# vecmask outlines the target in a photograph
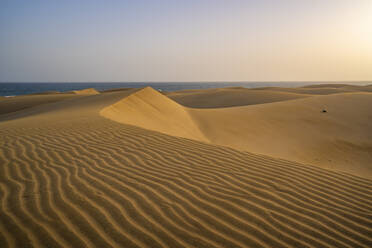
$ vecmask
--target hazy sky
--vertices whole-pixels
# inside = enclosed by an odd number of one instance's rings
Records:
[[[372,80],[372,0],[126,0],[23,0],[0,0],[0,81],[141,81],[283,81]]]

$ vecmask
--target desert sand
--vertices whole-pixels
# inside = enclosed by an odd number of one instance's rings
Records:
[[[102,92],[91,89],[75,92],[23,96],[0,99],[0,247],[372,247],[372,99],[371,86],[327,85],[316,85],[298,88],[266,88],[254,89],[234,88],[185,91],[162,93],[151,88],[114,90]]]

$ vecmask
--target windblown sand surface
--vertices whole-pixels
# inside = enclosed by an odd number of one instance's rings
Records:
[[[237,149],[289,160],[315,165],[325,168],[337,170],[372,179],[372,94],[365,92],[356,92],[340,94],[322,95],[308,95],[278,92],[280,97],[270,90],[228,89],[198,90],[175,92],[167,95],[180,103],[194,107],[190,109],[180,105],[158,92],[150,88],[146,88],[102,110],[101,114],[110,119],[175,136],[226,146]],[[237,106],[238,104],[247,106],[224,108],[219,106]],[[302,92],[303,88],[293,88],[296,89]],[[266,104],[258,103],[270,102]]]
[[[351,92],[319,96],[294,92],[279,95],[270,90],[264,95],[265,89],[231,93],[234,89],[226,89],[228,97],[210,90],[210,104],[190,93],[171,93],[184,95],[176,100],[187,102],[188,108],[150,88],[70,96],[64,95],[67,99],[41,100],[33,104],[30,96],[1,99],[0,136],[0,247],[246,247],[372,247],[372,239],[371,116],[372,94],[357,90]],[[9,106],[1,101],[16,100],[11,110],[3,111]],[[199,97],[207,97],[209,93],[195,91]],[[235,98],[239,93],[255,100],[246,100],[243,96]],[[222,105],[218,100],[221,96],[224,100]],[[189,107],[194,103],[199,109]],[[328,113],[321,112],[324,107]]]
[[[213,108],[230,107],[246,105],[259,104],[283,101],[297,99],[307,97],[312,95],[296,93],[285,92],[265,90],[266,91],[256,91],[249,89],[242,88],[238,87],[239,88],[222,88],[216,89],[196,90],[192,90],[175,92],[171,92],[167,94],[168,97],[177,102],[187,107],[196,108]]]
[[[92,95],[99,94],[99,92],[93,88],[89,88],[81,90],[76,90],[69,92],[66,93],[71,93],[79,95]]]
[[[325,95],[338,93],[355,92],[372,92],[372,87],[371,85],[363,86],[349,85],[341,84],[324,84],[322,85],[314,85],[297,88],[270,87],[259,88],[251,89],[253,90],[267,90],[283,92],[295,93],[308,94],[312,94]]]
[[[46,95],[42,94],[44,95],[32,95],[12,97],[4,97],[0,98],[0,115],[11,113],[40,105],[56,102],[70,98],[75,97],[75,95],[71,94],[52,94]]]

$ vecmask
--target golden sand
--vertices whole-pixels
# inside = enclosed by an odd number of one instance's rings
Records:
[[[363,87],[323,87],[317,86],[287,90],[269,89],[219,89],[203,91],[176,92],[165,95],[150,88],[109,91],[105,93],[37,95],[0,99],[0,247],[372,247],[372,186],[371,175],[372,95]]]

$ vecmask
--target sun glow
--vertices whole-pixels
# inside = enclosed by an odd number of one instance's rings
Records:
[[[354,15],[355,19],[353,20],[347,20],[354,24],[355,31],[359,33],[362,36],[359,38],[366,38],[370,40],[372,40],[372,1],[369,1],[364,4],[360,6],[360,11]]]

